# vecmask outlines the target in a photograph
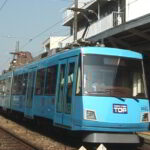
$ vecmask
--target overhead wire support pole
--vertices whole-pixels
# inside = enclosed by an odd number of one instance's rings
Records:
[[[74,11],[74,41],[76,44],[77,40],[77,30],[78,26],[77,21],[78,23],[77,11]],[[77,8],[78,10],[78,0],[74,0],[76,10]]]

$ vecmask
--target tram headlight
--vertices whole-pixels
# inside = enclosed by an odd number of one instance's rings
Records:
[[[95,111],[91,110],[86,110],[85,113],[86,111],[85,115],[85,119],[88,120],[96,120],[96,115]]]
[[[142,113],[141,114],[141,122],[150,122],[150,113],[146,112]]]

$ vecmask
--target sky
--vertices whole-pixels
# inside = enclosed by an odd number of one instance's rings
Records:
[[[10,52],[15,51],[16,43],[16,41],[19,41],[20,45],[20,51],[31,51],[33,56],[37,56],[39,54],[43,51],[42,44],[48,37],[53,36],[59,36],[68,35],[70,30],[66,27],[62,26],[64,13],[65,9],[72,4],[73,0],[0,0],[0,72],[5,69],[8,68],[8,65],[12,58],[12,55],[9,54]],[[56,25],[54,24],[59,23]]]

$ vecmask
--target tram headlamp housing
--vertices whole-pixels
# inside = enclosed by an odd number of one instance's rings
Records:
[[[91,110],[85,110],[85,119],[88,120],[96,120],[96,115],[95,111]]]
[[[141,122],[150,122],[150,113],[148,112],[145,112],[141,113]]]

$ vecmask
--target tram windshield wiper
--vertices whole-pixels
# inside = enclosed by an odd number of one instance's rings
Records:
[[[139,102],[139,99],[135,98],[132,97],[132,99],[136,101],[137,102]]]
[[[120,97],[114,97],[122,101],[124,101],[126,100]]]

